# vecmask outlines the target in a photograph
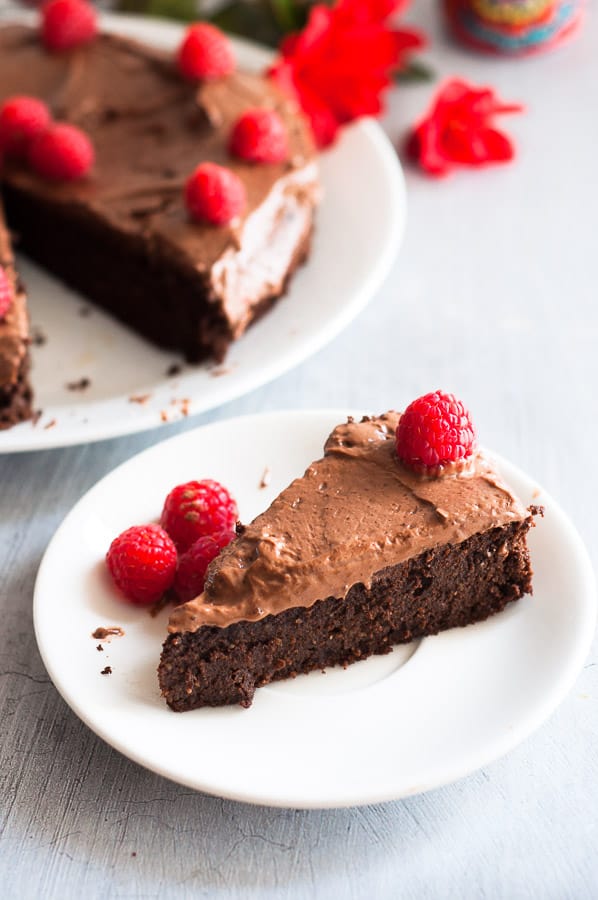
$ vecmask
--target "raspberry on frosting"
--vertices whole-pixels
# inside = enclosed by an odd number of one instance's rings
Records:
[[[97,22],[95,10],[92,5],[84,0],[49,0],[43,6],[41,12],[42,19],[41,26],[41,33],[43,42],[47,49],[53,51],[65,51],[89,42],[94,39],[97,33]]]
[[[107,566],[116,585],[126,598],[136,604],[148,604],[157,601],[173,584],[177,566],[177,552],[173,542],[167,533],[159,525],[151,524],[143,526],[135,526],[126,530],[112,541],[106,556]]]
[[[471,456],[476,446],[476,434],[468,412],[461,401],[452,394],[439,391],[435,391],[418,398],[409,405],[401,417],[396,432],[396,445],[397,455],[402,462],[417,470],[431,470],[464,460]]]
[[[212,79],[229,75],[235,68],[236,62],[231,43],[224,33],[214,26],[207,23],[200,23],[192,26],[188,29],[178,51],[177,63],[179,71],[183,77],[190,81]]]
[[[287,133],[284,123],[276,111],[263,108],[252,108],[243,113],[234,125],[229,142],[229,149],[232,155],[247,161],[259,163],[273,163],[282,162],[288,158],[289,152]]]
[[[13,156],[22,156],[26,154],[32,140],[47,129],[51,121],[51,116],[46,104],[34,97],[22,95],[8,98],[0,108],[0,152]]]
[[[90,170],[94,162],[94,151],[92,143],[85,133],[74,126],[66,124],[54,124],[34,139],[30,146],[28,156],[31,167],[39,175],[51,181],[72,181],[84,177]]]
[[[180,557],[174,585],[174,589],[181,603],[187,602],[200,594],[204,588],[205,576],[208,566],[224,547],[228,545],[236,536],[233,531],[221,531],[198,539]]]
[[[242,214],[246,205],[246,193],[243,184],[237,175],[229,169],[210,162],[199,164],[187,182],[185,188],[185,201],[191,217],[196,221],[216,225],[225,225]]]
[[[5,317],[12,303],[12,292],[10,284],[4,268],[0,264],[0,322]]]
[[[237,504],[227,489],[217,481],[206,479],[202,481],[192,481],[176,486],[168,495],[165,501],[160,521],[161,525],[170,535],[180,552],[184,552],[200,537],[234,529],[238,516]]]

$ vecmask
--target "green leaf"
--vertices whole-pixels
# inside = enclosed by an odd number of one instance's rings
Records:
[[[417,59],[411,61],[404,67],[396,72],[395,77],[396,81],[400,84],[407,83],[415,83],[432,81],[436,78],[436,74],[432,68],[427,64]]]

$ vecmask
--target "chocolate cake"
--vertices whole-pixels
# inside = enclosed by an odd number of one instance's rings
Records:
[[[531,590],[531,569],[526,537],[537,509],[525,509],[481,452],[476,451],[467,462],[448,468],[442,477],[426,477],[405,466],[395,455],[395,431],[400,415],[394,412],[338,426],[327,439],[324,458],[311,464],[303,476],[286,488],[210,565],[203,594],[173,611],[159,666],[161,692],[171,708],[178,711],[225,704],[250,705],[256,688],[273,681],[391,651],[393,645],[485,619]]]
[[[12,302],[5,316],[0,319],[0,429],[5,429],[32,416],[32,392],[28,377],[29,367],[29,325],[26,306],[26,295],[16,273],[10,235],[5,222],[3,209],[0,201],[0,265],[8,279],[12,294]]]
[[[50,53],[43,48],[37,30],[15,24],[0,29],[0,102],[15,94],[36,96],[47,103],[55,119],[77,125],[91,138],[97,161],[91,175],[78,181],[54,183],[42,179],[20,161],[6,160],[1,176],[8,221],[20,236],[23,249],[48,269],[157,345],[182,351],[189,360],[221,359],[229,345],[282,294],[293,271],[307,257],[317,196],[317,170],[314,147],[307,124],[295,104],[265,78],[240,72],[198,85],[184,80],[177,72],[171,56],[107,33],[67,53]],[[207,160],[230,167],[242,180],[247,194],[247,212],[227,227],[191,222],[183,200],[184,183],[198,164]],[[231,158],[226,149],[231,127],[242,112],[254,106],[275,108],[286,126],[290,149],[288,162],[258,165]]]

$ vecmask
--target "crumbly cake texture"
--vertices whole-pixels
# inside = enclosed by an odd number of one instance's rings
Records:
[[[315,462],[221,553],[209,568],[204,595],[174,610],[158,671],[161,690],[169,706],[176,711],[228,704],[250,705],[257,686],[334,665],[346,665],[369,656],[389,652],[394,645],[485,619],[532,590],[532,573],[526,537],[538,508],[525,509],[481,455],[470,472],[429,480],[405,471],[394,455],[394,433],[399,416],[395,413],[337,427],[328,440],[324,458]]]
[[[1,200],[0,203],[0,263],[6,274],[13,293],[12,303],[7,313],[0,321],[0,431],[32,417],[32,391],[29,379],[29,325],[26,307],[26,297],[25,292],[16,272],[10,236],[5,220]]]
[[[1,175],[8,220],[20,236],[23,249],[59,277],[159,346],[182,351],[189,360],[222,359],[228,346],[283,294],[295,269],[307,257],[318,193],[318,178],[314,147],[307,125],[295,104],[265,78],[241,72],[199,85],[189,83],[178,75],[172,54],[164,54],[124,38],[103,34],[87,45],[59,54],[45,51],[35,30],[15,24],[0,29],[0,102],[14,94],[35,95],[46,102],[56,120],[72,123],[90,135],[97,159],[90,176],[67,184],[44,181],[20,161],[7,161]],[[242,181],[248,198],[245,214],[225,227],[191,222],[183,198],[184,184],[198,164],[206,160],[229,167]],[[276,110],[286,126],[290,149],[288,161],[259,166],[231,157],[227,148],[230,131],[241,112],[259,105]]]

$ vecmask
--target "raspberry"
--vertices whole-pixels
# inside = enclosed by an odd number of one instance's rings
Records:
[[[76,180],[86,175],[93,165],[94,159],[94,149],[87,135],[76,127],[66,124],[56,124],[51,126],[31,143],[29,151],[29,162],[36,173],[49,180],[56,181],[69,181]]]
[[[453,394],[437,391],[425,395],[412,402],[401,417],[397,428],[396,439],[397,456],[406,464],[414,468],[432,468],[465,459],[471,455],[476,446],[476,435],[468,412],[461,401],[457,400]]]
[[[186,551],[198,538],[224,531],[233,530],[238,517],[237,505],[227,489],[217,481],[208,479],[201,481],[192,481],[177,486],[168,495],[165,501],[161,517],[160,524],[168,533],[181,553]]]
[[[92,40],[97,35],[97,27],[96,14],[92,6],[84,0],[49,0],[42,8],[42,16],[41,31],[43,43],[50,51],[65,51],[86,43]]]
[[[231,154],[241,159],[258,163],[275,163],[284,161],[288,158],[289,152],[286,128],[278,113],[272,110],[261,108],[254,108],[248,110],[240,116],[233,128],[229,143],[229,150]]]
[[[0,108],[0,150],[8,155],[18,156],[25,155],[32,140],[49,127],[51,119],[49,110],[43,102],[33,97],[25,96],[14,96],[7,99]]]
[[[220,551],[235,538],[235,533],[231,531],[221,531],[200,538],[194,542],[188,550],[180,557],[174,585],[174,589],[181,603],[187,602],[197,596],[203,591],[206,571],[212,560],[219,555]]]
[[[4,269],[0,265],[0,320],[1,322],[11,305],[12,301],[12,292],[11,287]]]
[[[192,218],[198,221],[218,225],[224,225],[243,213],[246,203],[246,194],[243,184],[236,174],[230,170],[210,162],[206,162],[198,166],[188,180],[185,187],[185,198],[186,204]]]
[[[178,70],[187,80],[199,80],[216,78],[228,75],[235,69],[235,57],[229,40],[218,28],[206,23],[201,23],[192,26],[188,29],[178,52]]]
[[[116,585],[125,596],[133,603],[142,605],[154,602],[173,584],[177,565],[177,552],[173,542],[167,533],[159,525],[151,524],[143,526],[135,526],[126,530],[112,541],[106,557],[108,568]]]

